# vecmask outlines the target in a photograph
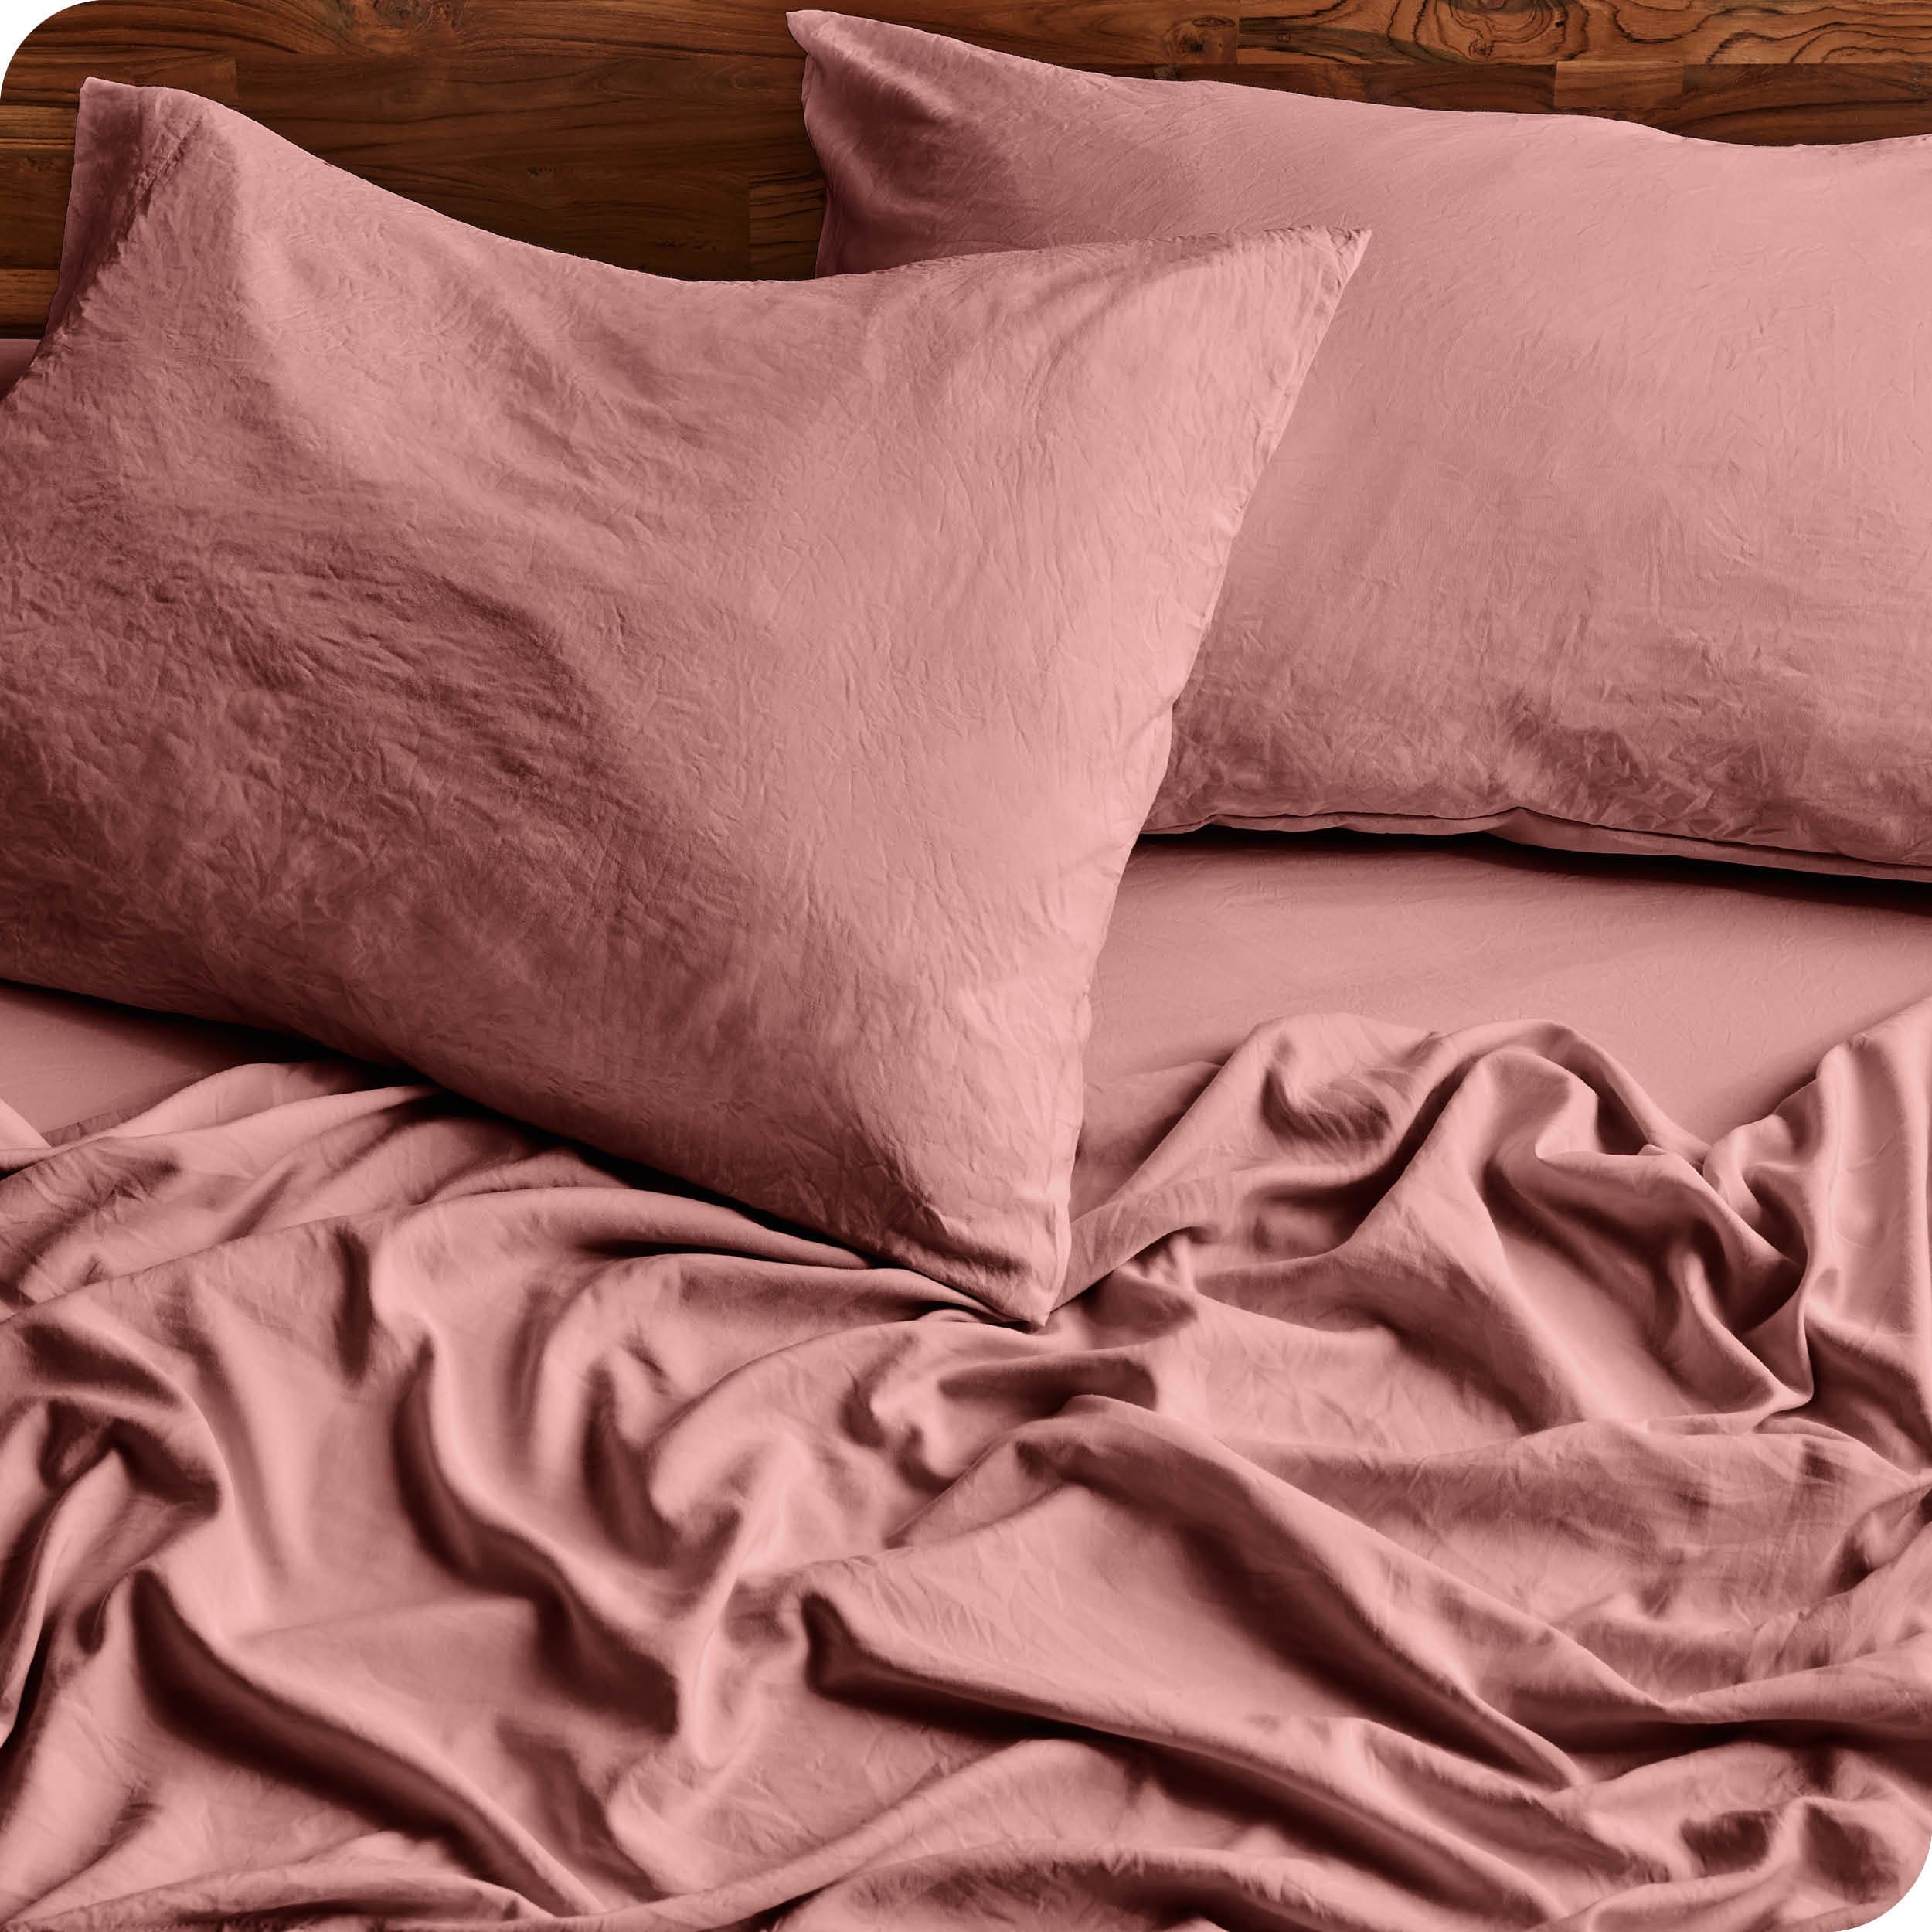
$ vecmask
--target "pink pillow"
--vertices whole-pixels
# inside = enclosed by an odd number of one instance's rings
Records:
[[[1212,607],[1238,521],[1360,247],[1328,231],[1017,254],[817,284],[686,285],[561,257],[471,230],[330,168],[232,112],[181,92],[87,87],[56,318],[40,355],[0,406],[0,472],[26,481],[0,522],[0,976],[303,1032],[359,1055],[402,1060],[468,1095],[923,1270],[1017,1318],[1047,1311],[1063,1264],[1089,981],[1119,873],[1165,764],[1169,714]]]
[[[790,17],[807,53],[806,117],[832,187],[821,270],[872,268],[970,250],[1323,222],[1368,225],[1376,237],[1247,520],[1215,624],[1175,716],[1174,756],[1150,828],[1360,826],[1410,832],[1492,827],[1539,842],[1859,870],[1932,866],[1932,140],[1774,150],[1711,144],[1599,119],[1430,112],[1213,83],[1175,84],[1072,73],[883,24],[809,12]]]

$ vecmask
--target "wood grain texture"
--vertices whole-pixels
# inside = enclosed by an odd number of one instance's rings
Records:
[[[37,335],[53,297],[56,275],[53,270],[27,270],[0,268],[0,334],[16,337]]]
[[[668,53],[607,57],[551,53],[522,57],[502,53],[455,56],[433,66],[400,56],[264,56],[237,63],[240,105],[254,117],[298,145],[374,182],[464,220],[532,242],[658,273],[702,277],[750,275],[752,183],[815,172],[798,107],[802,59]]]
[[[1244,58],[1283,54],[1374,60],[1400,57],[1546,64],[1581,60],[1696,65],[1845,62],[1886,65],[1932,56],[1932,0],[1816,0],[1744,6],[1700,0],[1682,5],[1645,5],[1639,0],[1301,0],[1301,4],[1243,16],[1240,39]]]
[[[685,277],[808,275],[824,201],[798,105],[801,61],[783,25],[786,0],[90,0],[44,22],[21,48],[0,89],[0,334],[34,333],[51,294],[71,163],[74,99],[86,75],[182,87],[233,105],[335,163],[461,219],[536,243]],[[1750,141],[1838,141],[1932,131],[1932,0],[1265,0],[1267,12],[1221,11],[1199,0],[913,0],[910,10],[855,7],[993,47],[1104,71],[1214,80],[1417,107],[1615,115],[1706,138]]]
[[[9,100],[76,84],[77,62],[133,52],[178,60],[269,53],[389,56],[429,62],[456,55],[574,54],[596,57],[664,50],[791,56],[797,52],[783,23],[787,0],[88,0],[46,21],[23,45],[5,79]],[[1185,59],[1205,34],[1231,54],[1236,21],[1217,15],[1182,0],[922,0],[910,11],[851,7],[1008,50],[1066,62],[1160,62]]]

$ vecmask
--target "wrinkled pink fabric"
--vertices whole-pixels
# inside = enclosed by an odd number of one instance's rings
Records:
[[[1808,866],[1932,868],[1932,550],[1923,535],[1932,437],[1931,138],[1778,149],[1709,143],[1593,117],[1440,113],[1217,83],[1173,83],[1073,73],[885,24],[807,12],[789,16],[807,53],[806,118],[831,187],[820,267],[852,270],[990,247],[1337,221],[1369,225],[1377,236],[1244,526],[1216,622],[1175,716],[1174,757],[1151,825],[1497,830],[1535,842]]]
[[[958,1292],[659,1185],[628,1185],[592,1158],[427,1088],[383,1087],[342,1063],[223,1073],[112,1134],[1,1160],[0,1918],[70,1932],[202,1924],[586,1923],[617,1929],[1291,1927],[1396,1932],[1832,1928],[1862,1922],[1906,1889],[1932,1829],[1931,1005],[1837,1049],[1783,1110],[1706,1148],[1664,1117],[1596,1049],[1546,1025],[1431,1036],[1337,1018],[1270,1026],[1189,1087],[1090,1124],[1097,1199],[1074,1229],[1073,1298],[1037,1333],[995,1325]]]
[[[679,284],[474,231],[329,168],[228,110],[182,93],[90,83],[83,94],[63,270],[49,339],[0,406],[0,471],[27,480],[0,526],[0,976],[303,1034],[372,1060],[402,1061],[471,1096],[883,1254],[922,1264],[1012,1317],[1043,1315],[1061,1277],[1090,976],[1118,876],[1165,764],[1170,713],[1210,613],[1241,512],[1361,245],[1330,231],[1006,255],[828,284]]]

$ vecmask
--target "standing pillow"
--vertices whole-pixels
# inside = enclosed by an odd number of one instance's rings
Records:
[[[1149,826],[1504,831],[1539,842],[1922,875],[1932,863],[1932,139],[1776,150],[1719,145],[1588,117],[1454,114],[1321,99],[1230,84],[1165,83],[1077,73],[882,24],[811,12],[790,16],[808,55],[806,117],[831,187],[821,271],[868,269],[969,250],[1319,222],[1366,224],[1376,235],[1236,544],[1221,607],[1175,716],[1173,759]]]
[[[1328,231],[1006,255],[818,284],[689,286],[560,256],[471,230],[337,172],[224,108],[179,91],[87,86],[60,284],[46,345],[0,406],[0,471],[15,479],[0,546],[0,976],[308,1035],[362,1056],[403,1060],[472,1097],[929,1272],[1012,1317],[1043,1315],[1063,1264],[1089,981],[1121,869],[1165,767],[1170,713],[1214,602],[1237,522],[1360,246]]]

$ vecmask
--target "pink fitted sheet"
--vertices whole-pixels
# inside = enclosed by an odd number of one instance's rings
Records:
[[[16,380],[31,360],[39,345],[37,340],[0,338],[0,395],[4,395]]]
[[[1932,889],[1682,861],[1606,858],[1523,849],[1488,839],[1212,833],[1142,842],[1127,871],[1097,975],[1087,1077],[1093,1087],[1192,1060],[1219,1062],[1256,1026],[1274,1018],[1332,1011],[1441,1031],[1504,1019],[1551,1019],[1570,1026],[1620,1061],[1682,1125],[1707,1138],[1759,1116],[1806,1080],[1827,1049],[1932,991]]]
[[[1255,1026],[1274,1018],[1332,1011],[1444,1031],[1494,1020],[1555,1019],[1586,1036],[1617,1059],[1691,1132],[1708,1138],[1767,1111],[1806,1080],[1825,1049],[1932,991],[1932,888],[1789,876],[1736,867],[1547,854],[1483,839],[1374,839],[1338,833],[1294,838],[1211,832],[1142,842],[1128,866],[1097,974],[1088,1083],[1101,1090],[1192,1063],[1219,1062]],[[0,985],[0,1098],[43,1133],[141,1105],[219,1068],[251,1060],[299,1057],[306,1049],[272,1036],[139,1013],[100,1002]]]
[[[53,1134],[151,1104],[210,1073],[257,1060],[285,1060],[310,1056],[319,1049],[253,1030],[140,1012],[108,1002],[0,981],[0,1110],[9,1110],[41,1134]]]

